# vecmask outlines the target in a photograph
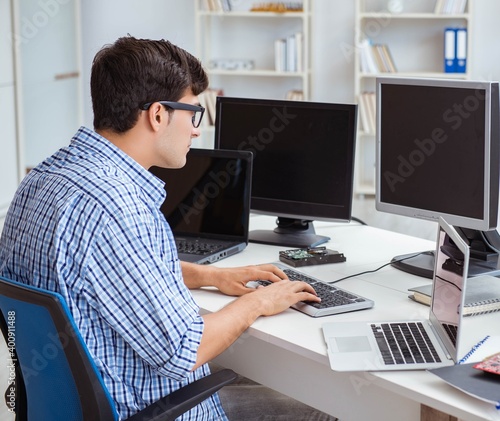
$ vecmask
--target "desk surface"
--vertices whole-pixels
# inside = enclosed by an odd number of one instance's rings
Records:
[[[360,275],[340,282],[339,286],[373,299],[376,305],[371,309],[320,318],[313,318],[292,309],[278,315],[259,319],[225,352],[217,358],[217,362],[259,382],[344,420],[420,420],[420,404],[425,404],[463,420],[500,420],[500,412],[490,405],[456,390],[431,374],[421,371],[339,373],[331,371],[321,330],[321,324],[334,318],[338,321],[416,319],[428,317],[429,308],[408,299],[408,288],[429,283],[430,280],[410,275],[387,266],[377,272]],[[327,281],[375,269],[385,264],[396,255],[434,249],[433,242],[354,223],[348,224],[315,223],[317,232],[332,237],[326,247],[343,252],[348,261],[342,263],[305,267],[300,270]],[[284,248],[250,243],[243,252],[216,263],[222,267],[274,262],[278,260],[278,252]],[[206,289],[192,292],[203,312],[215,312],[233,299],[214,290]],[[251,229],[273,228],[273,219],[263,216],[252,216]]]

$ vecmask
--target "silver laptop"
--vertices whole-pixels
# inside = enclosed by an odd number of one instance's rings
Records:
[[[173,232],[180,260],[201,264],[209,264],[242,251],[248,243],[252,166],[253,153],[246,151],[237,151],[217,149],[191,149],[187,156],[186,166],[179,169],[169,169],[154,167],[149,170],[164,182],[167,195],[161,209]]]
[[[469,246],[464,242],[455,229],[440,218],[439,223],[430,313],[428,319],[379,322],[331,322],[323,324],[322,328],[327,347],[331,368],[336,371],[374,371],[428,369],[455,364],[462,353],[459,348],[462,323],[462,314],[469,261]]]

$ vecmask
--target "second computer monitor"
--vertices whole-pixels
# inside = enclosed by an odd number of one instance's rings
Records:
[[[486,236],[499,243],[497,234],[499,195],[499,82],[443,79],[377,78],[377,179],[376,208],[381,211],[435,221],[441,216],[450,224],[456,226],[472,247],[471,273],[487,271],[497,265],[497,252],[489,248]],[[421,255],[414,259],[400,260],[407,256],[397,256],[394,263],[404,270],[431,278],[434,265],[432,255]]]
[[[259,230],[250,232],[250,241],[293,247],[313,247],[326,241],[330,238],[316,235],[312,224],[313,220],[346,221],[351,219],[357,106],[353,104],[338,104],[296,101],[225,97],[217,97],[216,113],[215,142],[217,148],[253,151],[254,156],[251,205],[252,211],[278,217],[275,230]]]

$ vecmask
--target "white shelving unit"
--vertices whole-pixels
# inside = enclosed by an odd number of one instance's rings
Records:
[[[356,0],[355,19],[355,41],[356,45],[354,58],[355,72],[355,97],[359,105],[355,183],[355,193],[359,195],[375,195],[375,129],[367,130],[363,127],[361,115],[363,105],[361,98],[362,93],[375,93],[375,80],[377,76],[415,77],[422,78],[450,78],[469,79],[471,74],[471,62],[467,60],[466,73],[444,73],[444,30],[448,27],[467,27],[467,58],[471,57],[470,50],[472,31],[472,14],[473,0],[467,0],[464,12],[457,14],[439,14],[434,12],[438,0]],[[397,71],[389,73],[376,72],[370,73],[362,71],[361,60],[362,40],[369,39],[374,44],[384,44],[388,47]],[[399,11],[390,11],[396,6]]]
[[[45,9],[42,4],[28,0],[15,0],[13,12],[17,43],[15,53],[16,78],[17,84],[17,116],[19,124],[18,141],[23,162],[23,171],[33,167],[60,148],[67,145],[83,120],[81,107],[82,99],[80,49],[80,0],[66,0],[62,2],[55,2],[53,10]]]
[[[41,161],[60,147],[69,144],[70,139],[82,121],[80,106],[81,101],[79,35],[79,0],[71,0],[56,5],[50,10],[31,0],[0,0],[0,126],[2,130],[1,142],[2,152],[0,156],[1,175],[0,180],[0,220],[4,217],[17,188],[27,170]]]
[[[196,43],[197,53],[209,75],[211,89],[222,90],[223,95],[241,97],[283,99],[292,91],[302,91],[302,99],[307,100],[310,95],[311,62],[310,57],[310,38],[312,0],[304,0],[295,3],[302,3],[302,10],[282,12],[260,11],[250,11],[257,2],[252,0],[231,1],[231,10],[226,11],[210,9],[208,0],[196,0],[195,17]],[[286,71],[276,70],[275,51],[275,40],[284,39],[298,33],[302,33],[302,42],[297,54],[300,65],[296,71]],[[205,126],[201,138],[197,143],[197,147],[213,147],[213,128]],[[220,59],[233,64],[231,70],[216,67],[212,64]],[[252,62],[251,66],[237,65],[243,63]]]

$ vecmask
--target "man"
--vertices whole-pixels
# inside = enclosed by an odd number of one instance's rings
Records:
[[[209,373],[207,362],[228,348],[258,317],[273,315],[302,300],[319,301],[313,289],[304,283],[288,281],[284,273],[272,265],[254,266],[230,269],[194,265],[179,261],[170,228],[159,210],[165,195],[162,182],[147,170],[152,166],[179,168],[183,166],[193,139],[199,136],[199,125],[203,113],[196,96],[208,87],[207,77],[198,60],[185,51],[166,41],[140,40],[126,36],[99,51],[92,64],[91,91],[94,114],[94,131],[81,127],[68,146],[60,150],[32,170],[21,183],[9,210],[0,242],[0,274],[17,281],[56,291],[62,294],[115,402],[121,418],[126,418],[163,396]],[[240,297],[216,313],[202,316],[188,289],[215,285],[222,293]],[[217,394],[187,413],[185,419],[226,419]],[[269,287],[252,290],[245,287],[246,281],[264,279],[274,282]]]

